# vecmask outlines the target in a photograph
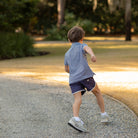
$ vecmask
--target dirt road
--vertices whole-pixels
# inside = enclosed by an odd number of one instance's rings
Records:
[[[47,81],[28,78],[8,76],[0,74],[0,138],[124,138],[122,137],[131,138],[138,138],[138,121],[135,115],[127,108],[122,104],[104,95],[104,98],[107,112],[109,113],[112,122],[108,125],[104,125],[100,123],[100,114],[98,106],[97,106],[95,97],[91,94],[86,94],[83,98],[83,102],[81,107],[80,114],[81,119],[85,122],[86,126],[89,130],[89,133],[82,133],[78,132],[67,125],[68,120],[72,117],[72,109],[73,98],[68,87],[57,84],[51,84]]]

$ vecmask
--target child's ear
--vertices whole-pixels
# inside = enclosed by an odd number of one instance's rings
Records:
[[[69,38],[68,40],[70,42],[71,42]]]

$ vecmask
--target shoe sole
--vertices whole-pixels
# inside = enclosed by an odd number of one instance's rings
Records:
[[[74,126],[70,123],[68,121],[68,125],[80,132],[83,132],[88,133],[88,131],[85,131],[81,130],[78,128]]]
[[[100,123],[108,125],[107,124],[111,123],[111,121],[108,121],[104,122],[104,121]]]

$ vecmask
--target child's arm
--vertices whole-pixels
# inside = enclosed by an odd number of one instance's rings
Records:
[[[69,66],[67,65],[65,65],[65,70],[68,74],[69,72]]]
[[[96,62],[96,55],[95,57],[94,53],[90,47],[86,46],[85,45],[84,49],[91,57],[91,61],[94,62]]]

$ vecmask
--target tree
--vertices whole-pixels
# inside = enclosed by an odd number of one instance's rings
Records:
[[[21,1],[17,0],[0,0],[0,29],[1,27],[0,31],[14,32],[18,27],[20,27],[22,28],[24,32],[28,32],[29,25],[31,20],[34,16],[37,11],[37,6],[38,0],[19,0]]]
[[[131,0],[126,0],[125,11],[125,19],[126,33],[126,41],[130,41],[131,39]]]
[[[125,21],[126,35],[126,41],[130,41],[131,39],[131,0],[108,0],[109,9],[111,13],[115,11],[117,8],[117,7],[122,8],[126,9],[125,10]],[[97,0],[93,0],[93,10],[95,10],[97,6]]]
[[[65,7],[65,4],[66,0],[57,0],[57,4],[58,18],[57,26],[60,30],[61,25],[65,22],[64,21]]]

